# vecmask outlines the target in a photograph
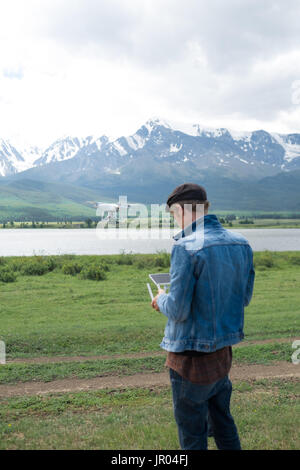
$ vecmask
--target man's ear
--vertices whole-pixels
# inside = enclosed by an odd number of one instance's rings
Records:
[[[173,215],[180,216],[184,215],[183,214],[183,209],[181,205],[177,203],[176,203],[172,205],[171,208]]]

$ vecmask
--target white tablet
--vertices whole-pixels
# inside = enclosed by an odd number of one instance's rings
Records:
[[[166,291],[170,284],[170,274],[168,273],[159,273],[155,274],[150,274],[149,277],[158,289],[162,286],[165,291]],[[147,283],[147,287],[151,298],[152,301],[153,299],[153,295],[151,287],[149,283]]]
[[[149,275],[150,278],[159,289],[160,285],[169,285],[170,283],[170,274],[168,273],[159,273],[157,274],[149,274]]]

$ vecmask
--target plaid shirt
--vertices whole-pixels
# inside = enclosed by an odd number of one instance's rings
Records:
[[[203,353],[192,351],[185,351],[181,353],[168,352],[168,353],[165,365],[166,366],[174,370],[185,379],[193,383],[204,385],[208,385],[217,381],[226,376],[230,370],[232,362],[232,346],[227,346],[212,353]]]

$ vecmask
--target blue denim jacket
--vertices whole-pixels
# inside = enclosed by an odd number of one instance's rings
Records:
[[[248,242],[241,234],[224,229],[214,214],[210,214],[199,218],[174,237],[175,241],[171,255],[171,266],[170,270],[171,280],[169,293],[160,295],[157,301],[160,311],[168,318],[162,342],[160,346],[167,351],[180,352],[187,350],[194,350],[206,352],[212,352],[225,346],[240,342],[244,337],[243,329],[244,323],[244,307],[250,303],[253,290],[255,273],[253,265],[253,252]]]

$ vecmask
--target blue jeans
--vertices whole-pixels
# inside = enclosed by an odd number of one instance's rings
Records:
[[[211,430],[217,446],[221,450],[240,450],[241,446],[236,426],[230,412],[230,401],[232,390],[232,386],[231,382],[227,376],[209,385],[201,385],[192,383],[180,376],[177,372],[170,368],[170,376],[172,388],[174,414],[178,429],[178,433],[181,449],[186,450],[207,450],[208,424],[208,415],[210,422]]]

